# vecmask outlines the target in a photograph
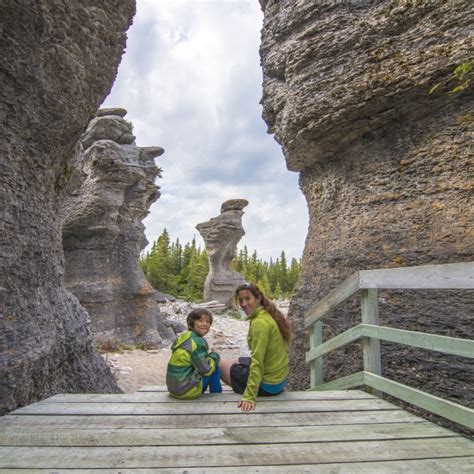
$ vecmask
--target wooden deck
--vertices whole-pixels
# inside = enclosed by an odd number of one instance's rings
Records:
[[[173,400],[160,387],[147,387],[134,394],[106,395],[59,395],[20,409],[0,418],[0,472],[148,472],[188,473],[205,472],[236,472],[399,473],[474,473],[474,442],[413,415],[388,402],[359,390],[324,392],[288,392],[276,397],[259,399],[256,412],[242,414],[236,407],[239,396],[230,392],[219,395],[206,394],[201,399],[191,402]]]

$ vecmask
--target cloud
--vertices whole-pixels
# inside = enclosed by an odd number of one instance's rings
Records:
[[[137,13],[129,33],[127,48],[113,88],[103,107],[120,106],[128,110],[127,119],[134,123],[134,132],[139,146],[160,145],[166,153],[157,159],[157,165],[163,169],[163,178],[157,181],[163,195],[152,207],[145,222],[147,239],[152,243],[166,226],[172,238],[187,242],[196,234],[197,242],[202,242],[195,228],[196,224],[218,215],[223,201],[234,198],[244,198],[250,200],[243,219],[246,235],[239,244],[257,252],[263,259],[276,258],[284,248],[289,257],[301,257],[308,221],[306,204],[297,184],[297,175],[286,170],[285,161],[280,148],[266,132],[266,124],[262,121],[260,104],[262,75],[258,53],[262,15],[257,0],[226,1],[138,0]]]

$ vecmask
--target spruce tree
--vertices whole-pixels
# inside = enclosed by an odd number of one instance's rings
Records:
[[[157,290],[193,301],[202,301],[203,295],[204,283],[209,270],[208,259],[205,250],[198,249],[194,236],[191,243],[187,243],[183,246],[177,238],[172,244],[168,233],[165,228],[162,233],[154,242],[151,250],[141,257],[140,264],[149,283]],[[232,264],[233,269],[243,275],[246,281],[256,283],[269,298],[291,297],[294,292],[300,270],[300,262],[293,257],[289,268],[284,250],[275,262],[271,257],[268,263],[259,258],[256,249],[249,258],[249,250],[245,245],[238,253]]]

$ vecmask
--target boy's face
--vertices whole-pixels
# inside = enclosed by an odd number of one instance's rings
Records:
[[[199,320],[194,321],[193,330],[195,332],[199,335],[201,336],[205,336],[209,331],[211,325],[210,318],[206,315],[202,315]]]

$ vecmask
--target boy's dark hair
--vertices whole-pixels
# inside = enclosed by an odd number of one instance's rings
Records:
[[[188,314],[187,319],[187,325],[189,330],[192,330],[194,327],[194,322],[198,320],[203,316],[208,316],[211,326],[213,322],[213,317],[211,312],[210,312],[206,309],[195,309]]]

